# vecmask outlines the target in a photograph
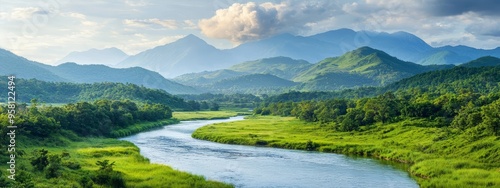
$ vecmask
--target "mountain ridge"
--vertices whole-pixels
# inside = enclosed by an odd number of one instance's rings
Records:
[[[150,49],[130,57],[119,63],[117,67],[128,67],[139,66],[157,72],[169,79],[183,74],[223,69],[227,69],[239,62],[250,61],[258,59],[282,56],[298,59],[302,59],[312,63],[318,62],[328,57],[340,56],[347,52],[366,46],[384,51],[399,59],[428,65],[455,64],[464,63],[488,55],[500,57],[500,48],[486,50],[463,46],[454,46],[432,47],[416,35],[402,31],[392,33],[367,31],[359,31],[343,28],[344,29],[333,30],[308,36],[297,36],[286,33],[255,41],[247,42],[233,48],[221,50],[216,48],[194,35],[189,35],[174,42]]]

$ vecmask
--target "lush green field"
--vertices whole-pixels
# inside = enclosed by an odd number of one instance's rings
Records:
[[[447,128],[435,128],[425,127],[430,123],[423,119],[414,119],[391,124],[379,124],[369,127],[361,127],[361,131],[347,132],[336,132],[329,126],[316,123],[306,123],[291,117],[263,116],[249,116],[247,120],[234,122],[216,124],[203,127],[193,133],[193,137],[222,143],[265,146],[292,149],[317,150],[317,151],[361,155],[410,164],[408,172],[413,175],[422,187],[500,187],[500,137],[490,136],[474,140],[465,135],[470,133]]]
[[[189,111],[182,111],[180,112],[173,112],[173,118],[174,118],[181,121],[192,120],[202,120],[223,119],[227,119],[230,117],[236,116],[240,113],[232,111],[193,111],[195,112]]]

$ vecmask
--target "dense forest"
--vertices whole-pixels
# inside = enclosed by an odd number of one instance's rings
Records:
[[[79,84],[63,82],[47,82],[34,79],[22,79],[16,78],[16,101],[19,103],[28,103],[32,99],[36,99],[40,103],[72,103],[84,101],[90,102],[101,99],[116,100],[130,100],[145,103],[154,103],[166,105],[177,110],[187,110],[187,111],[208,109],[210,108],[199,108],[203,104],[193,101],[186,101],[183,99],[170,94],[163,90],[159,89],[152,89],[132,84],[114,83],[108,82],[89,84]],[[0,77],[0,84],[7,85],[7,77]],[[0,90],[7,94],[7,87],[3,88],[0,88]],[[217,104],[212,104],[213,106]]]
[[[31,143],[38,145],[64,145],[65,140],[78,140],[85,137],[108,137],[123,136],[140,131],[132,125],[139,123],[170,119],[172,115],[172,110],[164,104],[154,104],[144,103],[139,105],[129,100],[98,100],[92,103],[86,102],[71,103],[60,107],[46,106],[40,106],[36,100],[32,100],[30,106],[21,105],[16,108],[14,121],[15,121],[18,142]],[[15,149],[15,155],[20,156],[26,155],[26,152],[32,152],[31,167],[23,167],[18,169],[16,181],[7,181],[3,175],[0,181],[0,186],[31,187],[33,182],[31,177],[41,171],[48,178],[60,178],[67,179],[72,174],[78,174],[82,172],[77,161],[70,161],[67,153],[57,154],[51,154],[46,150],[25,151],[22,146]],[[124,183],[123,177],[112,169],[113,163],[106,161],[97,161],[97,165],[101,167],[98,171],[92,172],[78,180],[82,187],[87,187],[90,181],[102,185],[109,185],[113,187],[123,187]],[[13,130],[8,128],[10,120],[9,116],[14,114],[7,112],[12,109],[2,105],[0,109],[0,134],[5,135]],[[7,161],[10,159],[3,159],[13,153],[7,153],[7,146],[2,144],[0,150],[2,161]],[[10,137],[2,137],[2,143],[9,143]],[[143,130],[149,127],[139,127]],[[68,174],[62,175],[63,171]],[[158,123],[157,127],[163,125]]]

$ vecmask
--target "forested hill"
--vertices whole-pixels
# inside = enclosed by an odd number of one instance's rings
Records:
[[[442,94],[451,92],[455,93],[467,90],[474,92],[485,94],[492,92],[500,91],[500,66],[496,66],[492,67],[481,67],[477,68],[457,67],[447,70],[429,72],[417,75],[394,83],[382,88],[381,92],[394,91],[398,91],[416,88],[420,88],[431,91],[435,93],[438,92]]]
[[[333,92],[298,92],[296,91],[274,96],[267,99],[268,102],[292,101],[315,100],[319,100],[333,98],[355,98],[372,97],[387,92],[428,92],[434,94],[456,93],[465,92],[471,92],[483,94],[500,91],[500,66],[478,67],[464,67],[461,66],[450,69],[442,70],[428,72],[416,75],[388,85],[384,87],[367,87],[355,89],[350,89]]]
[[[20,79],[15,79],[16,93],[16,101],[19,103],[23,102],[27,103],[32,99],[36,99],[40,102],[45,103],[71,103],[81,101],[93,101],[99,99],[104,99],[119,100],[126,99],[143,102],[164,104],[176,109],[184,109],[189,110],[189,106],[187,102],[180,98],[172,95],[163,90],[157,89],[150,89],[142,86],[138,86],[133,84],[112,83],[79,84],[60,82],[47,82],[34,79]],[[0,79],[0,85],[4,85],[7,86],[8,77],[2,76]],[[3,93],[7,93],[7,87],[2,87],[0,90]]]
[[[339,57],[328,58],[316,64],[309,69],[297,75],[292,81],[304,83],[301,89],[310,91],[319,90],[327,91],[328,90],[334,90],[364,86],[381,86],[421,73],[429,71],[450,68],[450,66],[424,66],[417,64],[400,60],[382,51],[367,47],[363,47],[347,53]]]

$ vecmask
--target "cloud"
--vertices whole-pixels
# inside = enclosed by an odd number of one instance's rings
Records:
[[[240,43],[269,37],[277,34],[288,33],[296,34],[309,30],[311,24],[328,18],[339,9],[336,5],[330,2],[309,2],[291,3],[290,1],[277,4],[267,2],[260,4],[250,2],[245,4],[235,3],[227,8],[217,10],[214,16],[210,18],[200,20],[198,24],[203,34],[212,38],[227,39],[235,43]]]
[[[479,35],[496,37],[500,37],[500,24],[497,19],[482,19],[480,20],[475,22],[469,25],[465,30],[475,35]]]
[[[500,3],[496,0],[426,0],[423,5],[427,7],[428,11],[431,15],[438,16],[449,16],[460,15],[469,12],[473,12],[482,15],[489,15],[500,16]]]
[[[38,7],[23,7],[21,8],[15,8],[13,9],[9,12],[0,12],[0,19],[7,20],[24,20],[31,19],[33,16],[38,15],[47,15],[50,13],[49,12]]]
[[[157,26],[161,26],[165,28],[172,29],[177,29],[178,27],[177,21],[173,20],[161,20],[157,18],[153,18],[151,19],[141,19],[143,20],[135,19],[125,19],[123,22],[125,25],[135,27],[140,27]]]

